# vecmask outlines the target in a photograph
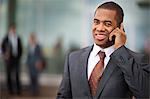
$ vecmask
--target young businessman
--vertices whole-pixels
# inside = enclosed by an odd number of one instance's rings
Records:
[[[102,99],[115,98],[113,99],[122,98],[132,98],[133,95],[137,98],[149,98],[149,80],[150,66],[149,62],[148,57],[142,54],[136,53],[130,50],[124,46],[126,41],[126,34],[123,27],[123,20],[124,14],[122,8],[117,4],[113,2],[106,2],[101,5],[97,8],[95,12],[92,26],[92,30],[94,41],[94,45],[71,53],[67,58],[65,63],[63,80],[62,81],[57,95],[57,99],[63,99],[61,98],[68,99],[72,98],[79,99]]]
[[[21,93],[21,89],[20,74],[20,62],[22,54],[22,48],[23,50],[22,46],[21,39],[16,33],[16,28],[15,24],[11,24],[9,27],[9,29],[8,33],[4,38],[2,42],[2,52],[4,60],[4,62],[6,66],[6,74],[7,78],[6,76],[8,91],[9,89],[10,94],[14,94],[15,93],[19,94]]]

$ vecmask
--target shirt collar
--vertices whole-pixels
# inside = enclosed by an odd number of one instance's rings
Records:
[[[103,49],[94,43],[94,46],[92,51],[94,56],[98,55],[97,54],[100,50],[104,52],[105,52],[107,58],[108,57],[115,51],[115,49],[113,45],[107,48]]]

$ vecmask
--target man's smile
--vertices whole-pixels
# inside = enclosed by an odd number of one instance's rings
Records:
[[[104,40],[107,36],[107,35],[103,33],[97,34],[99,33],[95,34],[95,39],[96,39],[100,41]]]

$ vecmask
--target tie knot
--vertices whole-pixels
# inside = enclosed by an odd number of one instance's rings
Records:
[[[106,56],[105,52],[100,51],[98,54],[99,54],[100,59],[103,59],[103,61]]]

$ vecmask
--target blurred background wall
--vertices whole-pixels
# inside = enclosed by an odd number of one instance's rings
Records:
[[[28,41],[29,34],[32,32],[35,32],[37,36],[39,41],[43,48],[44,54],[46,57],[48,65],[47,64],[46,70],[42,74],[44,75],[41,77],[43,85],[45,81],[48,86],[52,82],[58,86],[61,80],[61,76],[63,71],[63,66],[66,55],[71,51],[88,46],[93,44],[93,41],[91,33],[91,25],[94,12],[97,5],[103,2],[109,0],[0,0],[0,44],[7,31],[8,25],[14,21],[17,25],[17,33],[20,35],[23,42],[24,52],[22,59],[22,73],[23,77],[22,80],[28,81],[27,71],[25,66],[26,56],[26,52]],[[126,46],[134,51],[139,52],[144,52],[146,47],[148,50],[150,35],[150,0],[112,0],[121,5],[123,9],[125,14],[124,21],[124,27],[127,34],[127,42]],[[5,81],[4,67],[1,55],[0,58],[0,78],[1,82]],[[53,82],[52,79],[56,79]]]

